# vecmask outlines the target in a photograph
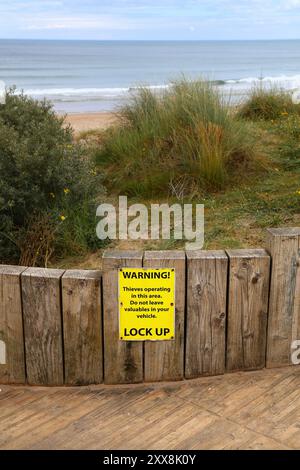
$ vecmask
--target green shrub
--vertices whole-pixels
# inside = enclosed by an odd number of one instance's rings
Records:
[[[126,194],[152,197],[162,193],[166,194],[183,180],[185,185],[185,193],[206,188],[218,189],[224,186],[229,176],[242,166],[253,162],[258,154],[255,133],[252,126],[235,118],[233,114],[223,102],[216,89],[202,81],[188,81],[184,79],[175,83],[166,91],[160,95],[156,94],[148,89],[141,88],[133,98],[131,103],[120,111],[121,125],[108,130],[96,153],[97,162],[106,172],[106,183]]]
[[[252,120],[275,120],[283,116],[291,114],[300,114],[300,106],[293,103],[291,94],[277,87],[266,88],[259,86],[253,88],[248,99],[241,107],[239,111],[239,115],[240,117]]]
[[[102,186],[91,162],[85,155],[81,146],[73,143],[72,132],[69,127],[64,127],[63,118],[58,117],[48,102],[37,102],[23,95],[17,96],[12,89],[7,95],[6,105],[0,105],[0,260],[8,262],[26,261],[33,264],[43,264],[51,255],[59,256],[73,249],[70,245],[61,246],[58,242],[66,230],[67,220],[69,237],[75,240],[80,220],[77,220],[77,228],[68,221],[73,220],[75,212],[85,220],[89,218],[91,226],[95,228],[94,218],[95,214],[95,194],[101,194]],[[81,237],[81,247],[89,244],[85,232]]]

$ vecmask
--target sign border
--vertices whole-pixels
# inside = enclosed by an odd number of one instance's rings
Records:
[[[134,341],[139,342],[141,341],[144,342],[148,341],[153,342],[161,342],[163,341],[168,342],[176,340],[176,269],[171,267],[161,267],[157,268],[147,267],[122,267],[118,269],[118,331],[119,341],[126,342],[130,342]],[[129,339],[121,339],[120,334],[120,318],[121,314],[120,307],[120,272],[127,269],[136,270],[150,271],[158,270],[156,271],[163,270],[169,270],[174,272],[174,305],[173,314],[174,334],[173,338],[167,339]]]

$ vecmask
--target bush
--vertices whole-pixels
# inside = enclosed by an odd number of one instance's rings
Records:
[[[217,189],[223,187],[231,174],[242,165],[252,163],[257,154],[256,138],[252,126],[238,120],[223,102],[217,91],[210,85],[202,81],[188,81],[184,79],[174,83],[167,91],[159,95],[142,87],[129,104],[120,111],[121,125],[108,130],[96,154],[98,164],[107,170],[107,183],[124,193],[133,195],[150,196],[168,192],[173,188],[183,184],[185,193],[205,188]]]
[[[283,116],[291,114],[300,114],[300,106],[293,103],[292,96],[287,92],[279,88],[273,87],[268,89],[261,87],[256,87],[252,89],[249,99],[241,107],[239,114],[240,117],[252,120],[275,120]]]
[[[0,105],[0,261],[10,262],[25,261],[29,264],[45,264],[53,253],[57,256],[69,251],[70,246],[59,246],[58,240],[64,235],[67,220],[71,239],[76,239],[76,228],[68,222],[74,218],[74,213],[80,213],[83,218],[89,217],[91,226],[96,227],[93,219],[95,212],[95,193],[102,189],[92,163],[85,156],[81,147],[73,142],[71,128],[63,126],[63,119],[57,116],[49,103],[35,101],[23,95],[18,96],[11,89],[7,95],[6,105]],[[79,249],[90,242],[83,238]]]

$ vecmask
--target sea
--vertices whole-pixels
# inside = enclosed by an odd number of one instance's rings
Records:
[[[21,40],[0,40],[0,80],[4,81],[7,87],[15,86],[17,94],[22,92],[39,100],[46,98],[51,101],[57,112],[64,113],[86,113],[110,111],[116,111],[128,101],[140,86],[148,86],[159,93],[169,87],[172,82],[183,76],[189,79],[202,79],[210,81],[227,97],[235,103],[242,101],[253,87],[262,84],[267,87],[274,85],[290,90],[300,89],[300,40],[246,41],[103,41]]]

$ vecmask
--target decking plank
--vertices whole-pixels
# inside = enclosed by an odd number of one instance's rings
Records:
[[[215,377],[207,377],[189,381],[140,385],[108,386],[104,385],[84,387],[50,388],[2,385],[0,395],[0,416],[2,427],[0,442],[0,449],[189,449],[298,449],[300,445],[299,417],[300,403],[299,391],[300,375],[295,367],[245,372],[241,372]]]

